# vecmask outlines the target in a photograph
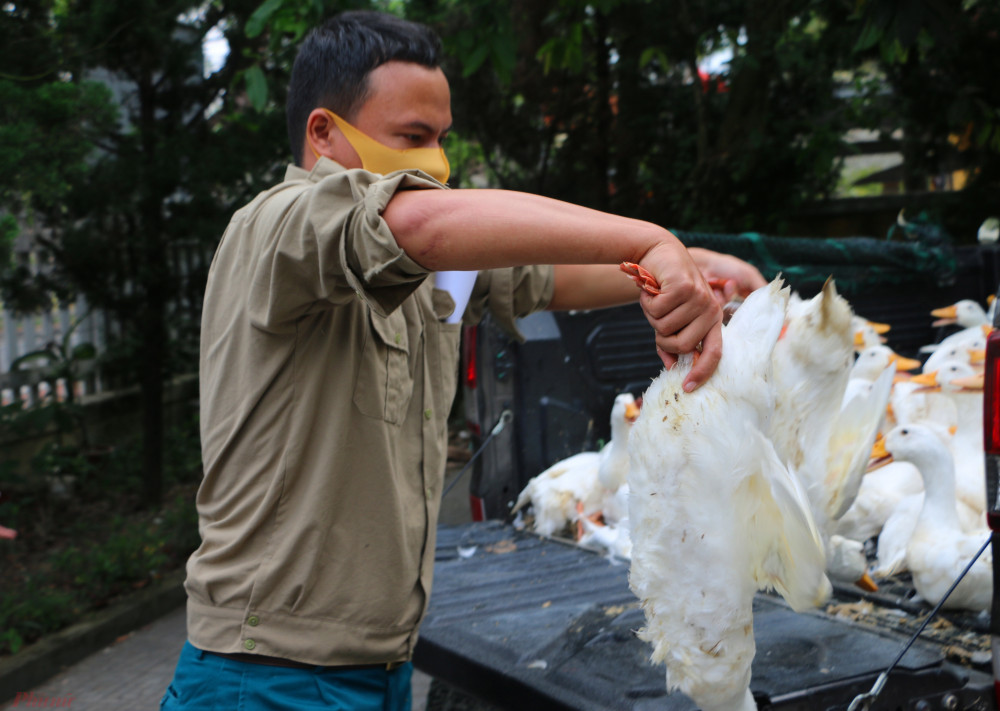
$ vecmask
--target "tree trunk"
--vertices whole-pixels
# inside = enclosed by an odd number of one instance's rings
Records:
[[[138,375],[142,397],[142,447],[143,505],[157,506],[163,500],[163,452],[164,428],[163,424],[165,355],[168,344],[165,321],[167,284],[169,277],[162,212],[162,200],[156,189],[157,182],[151,174],[144,182],[146,190],[141,202],[139,265],[140,285],[145,297],[138,326],[140,337]],[[156,118],[157,98],[152,72],[147,70],[143,72],[139,87],[140,109],[140,126],[144,167],[151,172],[156,170]]]

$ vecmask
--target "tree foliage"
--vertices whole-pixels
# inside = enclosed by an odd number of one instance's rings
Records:
[[[996,214],[996,198],[1000,193],[1000,76],[995,69],[1000,52],[1000,4],[987,0],[922,0],[910,3],[897,3],[886,0],[864,0],[855,16],[862,28],[854,48],[856,55],[878,66],[878,76],[892,91],[887,92],[874,82],[867,82],[865,95],[871,126],[887,132],[897,128],[902,130],[907,184],[919,189],[927,176],[963,169],[969,172],[969,185],[939,210],[937,216],[954,233],[972,236],[985,217]]]
[[[308,30],[339,9],[376,8],[430,23],[443,37],[457,126],[449,145],[455,185],[489,184],[539,193],[688,230],[781,232],[797,208],[828,195],[837,180],[847,129],[902,130],[911,185],[958,163],[969,169],[969,185],[949,207],[951,224],[978,224],[1000,189],[1000,93],[994,59],[1000,55],[1000,6],[991,0],[732,0],[657,2],[646,0],[344,0],[11,0],[0,10],[0,261],[7,263],[17,226],[38,228],[47,254],[44,284],[16,264],[0,275],[5,301],[29,307],[57,293],[80,292],[123,322],[122,361],[144,392],[148,498],[159,497],[162,382],[174,369],[192,367],[198,316],[173,309],[179,295],[200,303],[202,273],[182,278],[176,251],[195,246],[210,254],[234,208],[279,177],[289,155],[284,128],[284,92],[297,44]],[[223,33],[230,51],[218,71],[204,72],[202,46],[209,32]],[[722,51],[731,59],[705,74],[705,61]]]
[[[179,303],[199,303],[204,273],[191,273],[191,261],[181,259],[182,253],[200,252],[206,265],[231,211],[275,176],[286,157],[281,117],[251,110],[241,93],[228,90],[254,61],[263,44],[248,37],[243,28],[257,4],[92,0],[31,0],[6,4],[0,12],[0,33],[10,50],[0,60],[0,94],[4,119],[0,142],[0,191],[4,210],[26,225],[44,228],[35,237],[43,249],[41,278],[16,270],[7,270],[7,299],[22,296],[30,279],[38,290],[52,289],[85,294],[89,302],[111,314],[121,326],[122,337],[116,348],[127,381],[139,383],[143,396],[144,485],[147,501],[156,502],[162,494],[163,388],[165,379],[178,369],[191,370],[197,341],[198,311],[177,309]],[[202,40],[213,27],[225,31],[232,48],[225,66],[208,76],[203,70]]]
[[[627,0],[531,2],[509,0],[480,9],[478,3],[436,4],[421,15],[454,38],[449,47],[513,46],[513,73],[462,52],[452,55],[456,126],[481,142],[486,164],[500,185],[531,190],[687,229],[721,231],[750,229],[781,234],[789,217],[803,205],[829,196],[838,178],[848,129],[902,130],[912,188],[946,166],[943,155],[954,156],[953,137],[970,135],[977,145],[959,157],[973,175],[968,191],[952,203],[972,221],[983,218],[984,195],[998,188],[995,175],[1000,148],[996,130],[1000,103],[993,66],[1000,23],[996,3],[923,0],[918,3],[780,0],[656,3]],[[732,58],[709,77],[699,75],[699,65],[722,50]],[[506,6],[507,24],[491,18]]]

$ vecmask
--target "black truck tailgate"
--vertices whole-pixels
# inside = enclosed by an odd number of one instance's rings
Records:
[[[664,667],[648,662],[649,646],[634,634],[643,624],[643,614],[627,583],[628,565],[578,547],[522,531],[498,521],[439,527],[433,593],[414,658],[416,667],[483,700],[505,708],[583,709],[692,710],[697,707],[684,695],[666,693]],[[856,695],[870,690],[875,680],[901,652],[909,637],[896,631],[863,624],[822,611],[795,613],[777,596],[758,594],[754,605],[756,650],[751,687],[760,709],[809,710],[845,709]],[[949,662],[942,645],[920,639],[907,651],[872,709],[994,709],[992,678],[980,669]]]

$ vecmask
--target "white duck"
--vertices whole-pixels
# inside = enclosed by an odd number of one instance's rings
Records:
[[[855,357],[852,332],[853,314],[849,305],[837,292],[833,280],[828,280],[819,294],[789,311],[784,333],[776,345],[772,356],[776,398],[775,410],[768,432],[780,457],[799,478],[807,492],[815,519],[827,545],[827,558],[840,564],[829,574],[844,582],[856,582],[868,590],[873,585],[865,577],[868,565],[861,545],[831,538],[837,518],[847,510],[857,492],[891,388],[891,375],[880,383],[878,392],[856,399],[850,407],[843,403]]]
[[[907,462],[891,462],[880,468],[867,473],[862,479],[857,496],[848,511],[836,522],[835,533],[862,542],[879,534],[903,499],[913,494],[922,494],[923,486],[919,473],[914,466]]]
[[[601,458],[598,471],[599,480],[606,490],[601,508],[605,523],[615,525],[628,516],[627,508],[628,494],[627,475],[629,467],[628,440],[629,432],[640,412],[640,407],[632,393],[621,393],[616,396],[612,409],[610,422],[611,438],[609,442],[601,451]]]
[[[702,387],[688,395],[680,387],[693,359],[684,355],[675,367],[660,373],[643,396],[642,412],[630,434],[629,508],[632,533],[632,560],[629,581],[645,612],[646,626],[639,636],[653,644],[652,661],[667,663],[667,689],[681,689],[705,711],[755,711],[749,684],[754,653],[752,603],[756,589],[776,588],[797,611],[821,603],[829,594],[822,540],[813,521],[805,493],[781,461],[764,432],[773,404],[770,356],[782,327],[787,292],[777,280],[751,294],[723,329],[724,353],[716,372]]]
[[[906,559],[917,593],[931,604],[937,604],[961,572],[970,562],[988,538],[988,531],[979,535],[966,533],[960,526],[956,509],[954,471],[952,459],[947,449],[931,431],[919,424],[896,427],[886,435],[885,447],[895,459],[910,461],[921,471],[926,493],[916,526],[906,548]],[[943,605],[945,609],[988,610],[992,599],[992,556],[988,550],[976,562],[970,571]]]
[[[595,547],[606,552],[609,558],[613,560],[617,558],[630,559],[632,547],[629,528],[629,521],[627,517],[623,518],[616,524],[605,524],[587,517],[581,517],[579,521],[582,531],[577,543],[581,546]]]
[[[952,448],[954,460],[957,493],[959,498],[980,511],[985,511],[985,465],[983,439],[983,374],[970,365],[959,361],[947,361],[934,371],[916,376],[910,380],[937,390],[954,403],[957,419]]]
[[[602,457],[599,469],[599,477],[602,484],[611,491],[615,491],[626,482],[629,463],[628,444],[629,431],[636,420],[640,410],[633,394],[625,392],[617,395],[612,406],[610,421],[611,440],[601,451]]]
[[[913,535],[924,501],[925,493],[921,491],[903,497],[890,514],[879,533],[876,544],[876,561],[870,573],[878,580],[909,571],[906,555],[906,548]],[[969,534],[988,535],[985,516],[958,499],[956,503],[956,511],[961,530]],[[909,462],[897,462],[903,464]]]
[[[883,335],[890,330],[890,325],[870,321],[858,315],[853,315],[851,326],[854,342],[855,350],[860,352],[868,348],[885,344],[886,340]]]
[[[942,341],[928,357],[920,370],[925,373],[937,370],[945,363],[949,361],[961,361],[973,366],[977,370],[982,370],[985,362],[985,352],[987,336],[990,330],[987,326],[969,329],[955,334],[960,337],[949,340]]]
[[[827,493],[825,514],[832,523],[841,518],[854,502],[867,467],[875,440],[884,421],[895,377],[895,365],[890,365],[871,384],[870,390],[859,391],[844,403],[837,415],[828,444],[826,479],[823,483]]]
[[[963,299],[951,305],[932,310],[931,314],[936,319],[931,325],[936,327],[950,325],[957,325],[964,328],[986,325],[990,325],[985,309],[976,301],[969,299]]]
[[[912,462],[904,460],[896,460],[885,450],[884,439],[872,454],[876,461],[872,467],[879,467],[867,474],[855,505],[872,501],[874,494],[864,494],[868,478],[878,482],[881,508],[869,515],[882,517],[877,543],[877,560],[872,573],[878,579],[907,571],[906,548],[917,522],[925,495],[920,472]],[[985,518],[982,512],[957,499],[956,510],[962,530],[971,533],[984,530],[986,526]],[[954,427],[944,427],[932,420],[906,423],[917,424],[935,435],[950,453]]]
[[[776,397],[774,414],[771,419],[768,432],[780,457],[802,480],[818,515],[826,509],[827,495],[823,486],[826,476],[827,447],[848,380],[854,356],[851,328],[852,313],[848,304],[837,292],[832,280],[828,280],[820,293],[789,314],[783,335],[774,348],[772,359]]]
[[[849,379],[854,380],[859,379],[874,382],[882,372],[892,365],[897,372],[911,371],[920,368],[921,364],[918,360],[901,356],[890,347],[885,345],[874,345],[866,348],[859,352],[850,370]]]
[[[622,470],[627,471],[628,464],[627,433],[638,412],[634,396],[628,392],[617,395],[610,414],[611,440],[598,452],[582,452],[555,463],[529,481],[520,493],[511,513],[516,513],[530,503],[534,516],[533,530],[542,535],[553,535],[563,530],[567,525],[584,517],[600,514],[608,503],[613,504],[614,491],[609,492],[603,484],[604,480],[611,482],[624,477]]]
[[[577,520],[581,509],[586,515],[600,510],[605,494],[598,477],[601,453],[588,451],[576,454],[557,462],[530,480],[520,494],[511,512],[516,513],[530,504],[534,517],[533,530],[541,535],[549,536],[559,533],[570,523]]]
[[[946,431],[957,427],[958,417],[956,406],[952,399],[943,394],[939,388],[921,383],[919,375],[896,383],[890,398],[889,415],[886,424],[886,431],[897,425],[914,422],[935,424]]]

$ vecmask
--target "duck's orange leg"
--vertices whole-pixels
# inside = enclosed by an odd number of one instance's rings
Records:
[[[621,271],[628,275],[641,289],[652,295],[658,295],[662,293],[657,282],[650,272],[637,264],[630,262],[623,262],[620,266]]]
[[[621,271],[628,275],[641,289],[652,295],[658,295],[662,293],[659,285],[656,280],[650,272],[638,264],[630,262],[623,262],[620,266]],[[715,290],[723,290],[728,279],[713,278],[706,280],[709,286]]]

